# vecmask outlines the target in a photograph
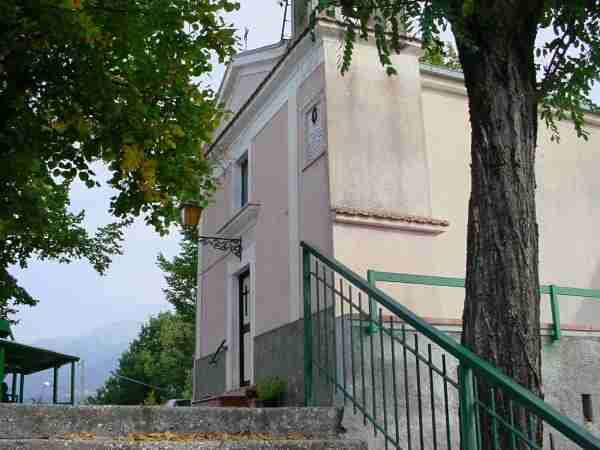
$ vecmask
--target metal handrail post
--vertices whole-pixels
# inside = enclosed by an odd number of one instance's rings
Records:
[[[552,339],[555,341],[559,340],[561,336],[560,314],[558,300],[557,290],[555,285],[549,285],[550,294],[551,310],[552,314],[553,324],[553,334]]]
[[[313,399],[313,356],[312,352],[313,348],[312,339],[312,311],[311,294],[310,271],[310,253],[308,249],[304,248],[302,253],[303,263],[303,280],[304,314],[304,391],[304,400],[305,406],[311,406]]]
[[[475,450],[478,448],[477,443],[477,433],[475,407],[474,377],[472,370],[463,364],[459,365],[459,385],[460,407],[459,409],[460,421],[461,450]]]

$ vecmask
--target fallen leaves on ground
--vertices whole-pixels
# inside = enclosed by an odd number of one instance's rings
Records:
[[[311,438],[299,432],[289,433],[283,436],[275,436],[264,433],[245,432],[239,433],[209,432],[177,433],[172,432],[151,432],[147,433],[131,433],[124,437],[116,438],[121,441],[150,442],[182,442],[205,441],[269,441],[292,440],[306,440]],[[96,434],[91,432],[82,432],[80,433],[69,433],[61,436],[61,439],[70,440],[91,440],[99,438]]]
[[[91,432],[81,432],[79,433],[67,433],[63,435],[60,436],[60,439],[71,440],[89,440],[96,439],[97,437],[95,433]]]

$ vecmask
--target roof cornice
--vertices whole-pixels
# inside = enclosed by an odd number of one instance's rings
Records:
[[[279,60],[255,90],[218,135],[205,152],[205,156],[209,156],[228,134],[232,131],[239,121],[256,101],[257,97],[266,89],[281,71],[284,63],[288,61],[295,51],[304,40],[311,37],[311,28],[307,27],[294,41],[288,41],[288,47],[286,52],[282,54]],[[321,30],[327,32],[327,28],[336,25],[336,21],[322,17],[317,20],[318,25],[322,25]],[[421,42],[407,36],[405,39],[407,45],[406,47],[407,51],[418,51],[417,44]],[[274,46],[276,49],[281,43]]]
[[[309,30],[307,29],[290,45],[285,53],[281,56],[279,60],[246,101],[237,112],[207,149],[204,155],[209,156],[219,144],[224,137],[229,133],[239,119],[243,116],[246,111],[253,103],[258,96],[272,80],[284,63],[297,47],[302,40],[307,36]]]

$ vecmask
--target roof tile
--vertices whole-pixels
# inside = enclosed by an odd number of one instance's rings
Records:
[[[450,226],[450,222],[446,220],[412,215],[397,214],[381,210],[371,210],[348,207],[335,207],[331,210],[338,214],[348,216],[355,216],[396,221],[408,223],[446,227]]]

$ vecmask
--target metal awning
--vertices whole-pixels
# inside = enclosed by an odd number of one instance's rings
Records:
[[[27,375],[53,368],[53,403],[58,404],[58,370],[65,365],[70,364],[71,368],[70,395],[70,405],[75,403],[75,364],[81,359],[78,357],[59,353],[49,350],[23,344],[16,342],[10,328],[10,323],[5,319],[0,319],[0,385],[2,389],[0,393],[0,402],[23,402],[24,396],[24,379]],[[4,381],[6,374],[12,374],[12,388],[11,393],[7,392],[8,385]],[[20,380],[18,391],[17,386],[18,376]]]
[[[34,347],[8,340],[0,339],[0,349],[4,349],[4,373],[16,373],[26,375],[53,368],[62,366],[69,363],[79,362],[80,358],[75,356],[67,355],[40,348]]]

